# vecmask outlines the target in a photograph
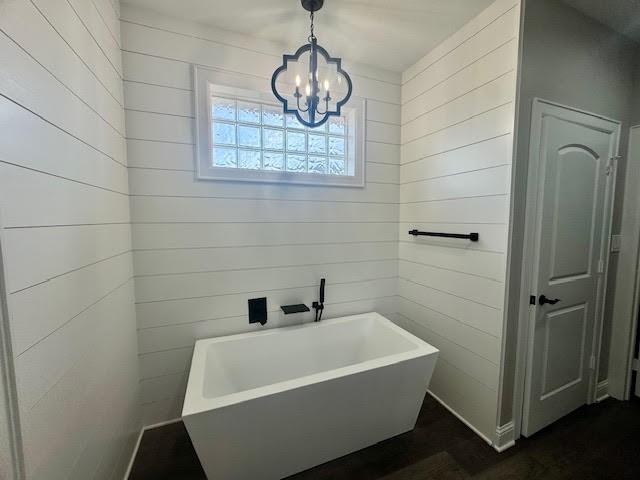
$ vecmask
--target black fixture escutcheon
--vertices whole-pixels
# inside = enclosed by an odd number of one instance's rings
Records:
[[[248,301],[249,319],[249,323],[259,323],[264,326],[267,322],[267,300],[265,296],[261,298],[249,299]]]

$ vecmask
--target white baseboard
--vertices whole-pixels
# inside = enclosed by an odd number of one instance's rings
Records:
[[[511,422],[496,428],[496,442],[493,441],[475,427],[457,412],[431,391],[427,389],[427,392],[446,409],[475,433],[483,440],[497,451],[502,452],[515,445],[515,430],[513,422]]]
[[[134,448],[126,470],[124,476],[124,480],[128,480],[139,449],[140,444],[145,431],[157,428],[174,423],[180,422],[183,419],[179,418],[173,419],[146,426],[142,427],[140,431]]]
[[[129,459],[128,465],[123,478],[126,480],[129,478],[132,469],[140,444],[144,431],[144,426],[140,431],[138,435],[136,443],[132,452],[130,460]]]
[[[599,402],[604,400],[608,398],[609,397],[608,388],[608,379],[605,379],[597,384],[596,389],[596,402]]]
[[[493,446],[496,451],[502,452],[515,445],[515,430],[514,421],[509,422],[496,428],[496,439],[492,446]]]
[[[431,391],[427,389],[427,392],[446,409],[453,415],[461,421],[488,444],[493,446],[492,440],[487,437],[457,412],[448,405],[441,399]]]
[[[182,417],[178,417],[172,419],[157,423],[145,426],[142,430],[145,431],[150,430],[168,425],[182,421]]]

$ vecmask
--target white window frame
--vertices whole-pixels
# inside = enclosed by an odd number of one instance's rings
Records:
[[[366,100],[352,97],[348,106],[341,108],[347,124],[345,167],[350,174],[343,175],[297,172],[256,170],[237,168],[217,167],[212,165],[211,158],[212,145],[211,138],[211,96],[214,95],[238,100],[251,101],[275,105],[279,105],[271,91],[257,91],[219,84],[215,79],[217,71],[195,65],[193,69],[195,113],[196,119],[196,134],[195,163],[196,179],[201,180],[230,181],[335,186],[342,187],[365,187],[365,130]],[[269,82],[265,80],[265,87],[269,88]]]

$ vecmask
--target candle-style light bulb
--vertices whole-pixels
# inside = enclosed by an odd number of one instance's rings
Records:
[[[299,87],[301,83],[301,80],[300,75],[296,75],[295,80],[296,87]]]
[[[330,85],[329,81],[325,79],[324,82],[323,86],[324,86],[325,91],[329,91],[329,87]]]
[[[309,96],[310,96],[311,92],[311,87],[308,83],[305,88],[306,95]]]

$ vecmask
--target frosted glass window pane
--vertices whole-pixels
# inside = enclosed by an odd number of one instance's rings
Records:
[[[294,172],[306,172],[306,156],[300,155],[287,154],[287,170]]]
[[[284,170],[284,154],[275,152],[268,152],[264,151],[263,154],[264,165],[263,170]]]
[[[323,135],[311,134],[311,132],[308,136],[308,153],[315,153],[326,154],[326,137],[327,136]]]
[[[219,122],[215,121],[212,126],[213,138],[213,144],[235,145],[236,141],[236,128],[234,124]]]
[[[329,163],[329,173],[335,175],[344,175],[345,173],[345,168],[344,159],[338,158],[330,158]]]
[[[286,124],[287,128],[300,129],[305,129],[304,125],[300,123],[294,115],[292,115],[288,114],[287,116],[286,114]]]
[[[301,132],[287,131],[287,150],[292,151],[301,152],[305,152],[306,148],[305,141],[305,133]]]
[[[284,147],[284,130],[265,128],[263,130],[263,148],[267,149],[278,150],[282,150]]]
[[[260,104],[244,102],[237,102],[238,116],[238,122],[255,123],[260,123],[261,112],[261,108]]]
[[[284,114],[282,108],[265,105],[264,104],[262,116],[264,125],[283,127],[284,121]]]
[[[299,122],[295,115],[284,113],[280,105],[272,104],[263,104],[261,100],[252,101],[248,99],[238,100],[211,95],[211,116],[209,120],[211,128],[211,164],[216,167],[299,173],[308,173],[318,175],[347,175],[351,167],[347,160],[347,154],[350,147],[347,143],[347,134],[350,127],[345,117],[330,117],[326,123],[317,128],[309,128]]]
[[[329,120],[329,132],[334,134],[345,135],[345,121],[344,117],[338,117],[332,116]]]
[[[260,128],[248,126],[238,125],[238,144],[241,146],[250,147],[254,147],[258,148],[261,146],[260,135]]]
[[[338,137],[329,137],[329,154],[331,155],[344,156],[345,152],[345,142],[344,138]]]
[[[213,118],[234,121],[235,119],[235,101],[233,100],[217,97],[212,97],[212,114]]]
[[[319,156],[311,156],[311,154],[308,158],[308,172],[310,173],[327,174],[327,158]]]
[[[213,166],[222,167],[226,167],[235,168],[237,165],[236,150],[235,148],[213,147]]]
[[[240,149],[238,152],[238,168],[251,169],[261,169],[261,152],[254,150],[246,150]]]

